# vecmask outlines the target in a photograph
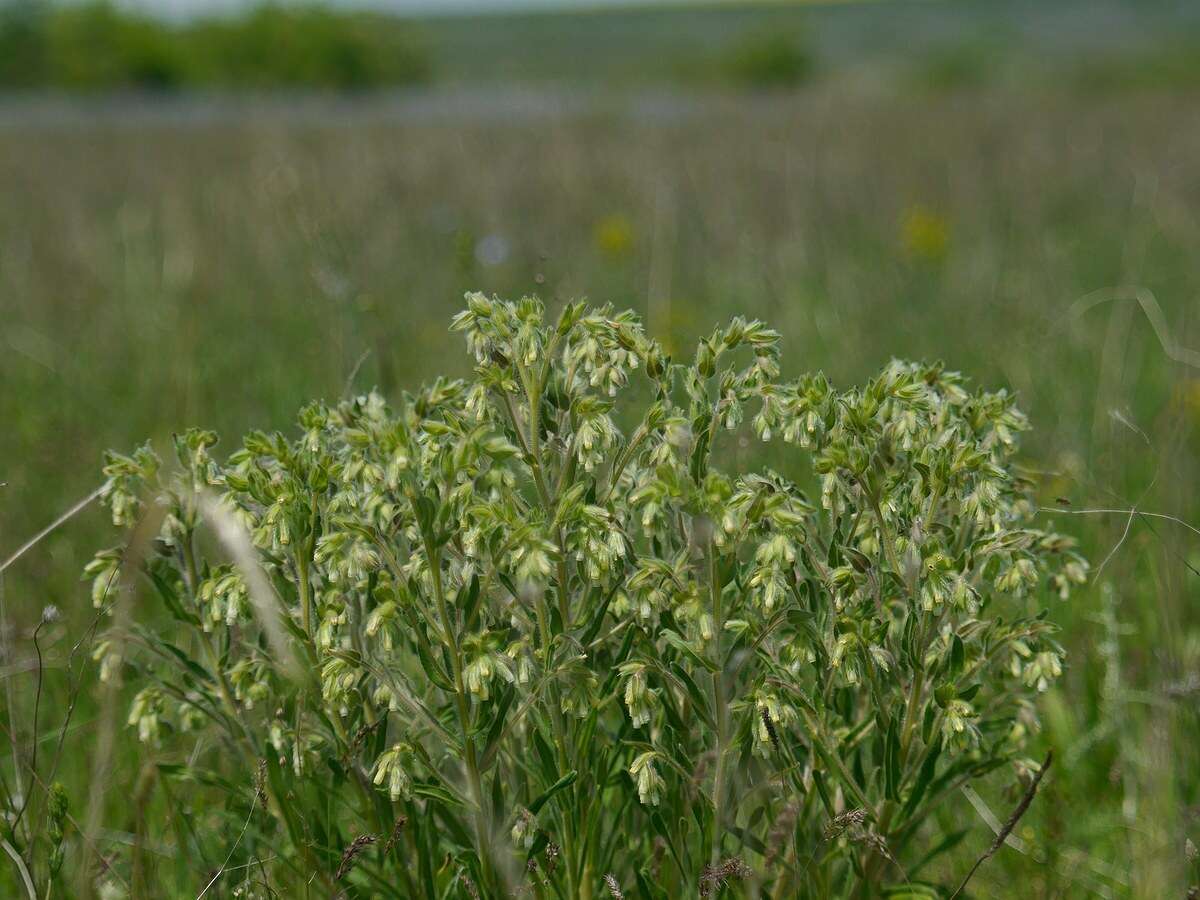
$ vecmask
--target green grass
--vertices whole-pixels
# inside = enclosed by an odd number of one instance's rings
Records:
[[[286,428],[302,402],[375,385],[392,395],[436,372],[466,372],[466,357],[444,324],[466,290],[540,294],[552,306],[577,295],[641,309],[652,334],[680,349],[715,320],[737,313],[764,318],[783,331],[787,375],[822,368],[841,386],[860,381],[893,356],[943,360],[987,387],[1010,386],[1033,423],[1022,461],[1039,483],[1052,525],[1078,535],[1099,573],[1096,585],[1051,610],[1070,654],[1063,682],[1044,697],[1041,745],[1055,749],[1056,764],[1017,833],[1026,852],[1004,848],[971,881],[976,896],[1101,896],[1178,897],[1200,878],[1185,856],[1185,839],[1200,840],[1196,696],[1200,657],[1200,538],[1172,521],[1067,511],[1137,508],[1200,523],[1200,371],[1182,350],[1200,348],[1195,95],[1153,86],[1132,94],[1021,93],[968,85],[951,94],[899,95],[832,81],[795,96],[704,101],[651,121],[614,100],[577,114],[510,123],[394,121],[365,105],[321,126],[286,121],[266,110],[245,120],[173,126],[133,121],[0,129],[0,483],[0,550],[5,555],[98,484],[101,451],[199,425],[236,435],[252,427]],[[35,736],[47,781],[72,676],[85,684],[55,771],[82,825],[95,779],[109,784],[99,850],[144,840],[146,873],[201,889],[237,831],[218,806],[196,822],[204,853],[184,855],[162,817],[173,802],[134,735],[119,727],[110,754],[101,741],[108,709],[84,653],[69,656],[93,616],[79,572],[96,547],[109,542],[101,511],[93,507],[60,528],[2,575],[6,632],[2,721],[26,761]],[[953,862],[964,872],[992,834],[965,797],[945,812],[944,828],[967,830]],[[47,603],[64,615],[40,634],[45,684],[36,723],[33,629]],[[1001,821],[1017,799],[998,777],[981,798]],[[11,791],[29,781],[7,754],[0,766]],[[89,850],[72,837],[67,866],[95,865]]]

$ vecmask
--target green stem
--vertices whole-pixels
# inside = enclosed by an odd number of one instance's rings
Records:
[[[464,755],[472,797],[477,807],[476,823],[476,836],[478,844],[482,878],[489,889],[493,886],[490,833],[475,745],[471,737],[469,702],[464,684],[462,659],[458,636],[445,596],[441,574],[441,557],[432,547],[427,537],[425,547],[434,589],[435,599],[450,653],[455,689],[455,705],[463,742]]]
[[[826,743],[827,734],[823,726],[806,710],[800,710],[810,735],[814,751],[831,771],[837,775],[847,793],[851,795],[852,800],[860,807],[867,808],[870,804],[864,792],[837,752],[831,749]]]
[[[868,495],[880,532],[880,540],[885,554],[896,575],[909,590],[910,595],[914,594],[905,577],[904,571],[896,554],[894,539],[886,523],[878,499],[872,492]],[[915,596],[911,596],[913,602],[917,601]]]
[[[552,520],[555,514],[557,498],[550,495],[545,477],[540,444],[540,418],[542,383],[539,381],[533,382],[531,378],[526,384],[529,397],[529,445],[531,461],[536,482],[547,517]],[[561,527],[555,525],[555,537],[559,552],[556,566],[559,584],[558,605],[563,631],[568,631],[570,627],[568,594],[568,579],[566,561],[566,550]]]
[[[917,719],[924,688],[924,669],[918,669],[914,675],[905,712],[905,718],[900,747],[900,762],[902,766],[906,763],[915,733]]]
[[[301,609],[301,626],[304,633],[311,638],[312,633],[311,602],[311,588],[308,561],[303,555],[297,553],[296,562],[297,569],[299,601]]]
[[[247,754],[249,764],[256,764],[259,756],[252,737],[240,714],[225,674],[220,665],[219,658],[208,634],[198,629],[202,644],[206,650],[217,678],[218,692],[226,713],[240,731],[234,732],[234,743],[240,745]],[[282,804],[269,779],[264,779],[263,787],[268,810],[284,830],[288,830],[288,820]],[[306,843],[297,848],[314,876],[332,890],[334,886],[329,874],[321,865]]]
[[[518,372],[528,397],[528,437],[523,433],[509,394],[504,392],[503,397],[508,415],[528,460],[538,494],[548,521],[553,521],[558,500],[548,490],[541,453],[539,426],[543,380],[531,377],[523,367],[518,366]],[[556,567],[558,607],[563,633],[570,629],[569,581],[565,543],[561,528],[556,526],[555,533],[558,556]],[[563,826],[564,850],[569,897],[579,896],[575,873],[580,869],[574,823],[569,816],[564,816]],[[571,767],[567,745],[568,729],[562,714],[560,695],[555,685],[551,688],[551,719],[555,733],[560,768],[564,773]],[[548,626],[548,614],[543,597],[539,599],[537,610],[544,662],[548,673],[553,664],[552,644]],[[559,493],[570,485],[567,479],[568,464],[564,463],[557,489]]]
[[[724,622],[723,598],[716,549],[710,538],[708,550],[709,573],[714,633],[714,646],[716,669],[712,675],[712,682],[714,701],[714,714],[717,728],[715,774],[713,798],[714,816],[711,849],[711,861],[715,866],[720,860],[725,815],[724,800],[725,795],[726,753],[728,741],[728,705],[722,656],[722,638]]]
[[[303,543],[303,547],[296,550],[295,561],[297,570],[299,599],[301,607],[302,626],[304,633],[312,640],[312,594],[310,568],[316,543],[317,508],[315,495],[310,503],[310,515],[309,534]]]
[[[600,502],[605,504],[611,496],[625,468],[632,459],[641,443],[650,432],[643,426],[639,426],[627,445],[620,453],[613,465],[606,488]]]

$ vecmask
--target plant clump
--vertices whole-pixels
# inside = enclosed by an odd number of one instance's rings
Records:
[[[477,363],[470,379],[439,379],[391,404],[376,393],[302,409],[295,434],[251,432],[225,459],[214,455],[215,434],[195,429],[174,439],[178,466],[165,467],[149,448],[107,458],[105,502],[132,537],[89,566],[97,606],[120,609],[142,579],[161,611],[134,619],[118,614],[97,647],[104,677],[136,688],[129,724],[175,766],[163,770],[193,785],[196,809],[217,790],[247,827],[229,862],[280,890],[311,881],[372,896],[717,896],[842,896],[909,882],[903,863],[940,841],[932,812],[957,800],[957,788],[1007,764],[1028,769],[1023,750],[1038,724],[1034,698],[1062,672],[1062,653],[1041,603],[1085,581],[1086,565],[1067,538],[1042,529],[1013,462],[1026,421],[1007,392],[976,391],[943,366],[893,362],[864,386],[839,391],[821,374],[781,379],[778,333],[740,318],[700,341],[691,361],[673,362],[631,313],[570,303],[552,320],[535,298],[512,303],[472,293],[454,323]],[[781,445],[786,474],[745,463],[744,433]]]

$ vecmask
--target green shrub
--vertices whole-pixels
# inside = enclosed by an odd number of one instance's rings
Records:
[[[57,87],[90,89],[124,87],[158,89],[178,86],[185,79],[186,65],[179,47],[169,30],[155,20],[118,9],[106,0],[62,7],[48,17],[46,40],[50,81]]]
[[[266,4],[239,18],[210,21],[196,25],[192,35],[199,80],[205,83],[238,86],[273,87],[313,85],[349,89],[424,80],[428,75],[426,58],[393,23],[348,15],[319,7],[286,7]]]
[[[23,87],[42,83],[46,80],[48,67],[45,16],[45,7],[37,0],[18,0],[0,6],[0,84]]]
[[[800,84],[812,74],[813,58],[799,34],[792,32],[772,31],[745,35],[727,53],[721,68],[727,78],[737,84],[748,87],[763,88],[791,87]]]
[[[357,89],[408,83],[428,78],[427,56],[411,39],[406,27],[394,20],[363,14],[335,12],[319,6],[259,6],[235,17],[200,20],[178,27],[116,7],[106,0],[49,9],[38,3],[21,4],[0,16],[0,86],[50,86],[71,89],[259,88],[302,87]]]
[[[1108,52],[1074,63],[1073,82],[1082,90],[1106,93],[1145,90],[1166,90],[1191,91],[1200,86],[1200,34],[1185,30],[1167,40],[1155,43],[1148,47]]]
[[[929,89],[951,91],[955,90],[976,89],[1003,76],[1006,65],[1012,65],[1005,51],[1008,45],[994,37],[988,38],[977,38],[931,48],[918,59],[915,65],[915,80],[919,86]]]
[[[691,364],[672,363],[631,314],[570,304],[554,322],[532,298],[513,304],[475,294],[455,321],[478,365],[470,380],[439,380],[389,406],[378,394],[304,408],[295,436],[253,432],[222,462],[213,457],[216,435],[195,429],[175,438],[177,468],[168,472],[149,448],[107,458],[105,501],[129,540],[99,554],[86,572],[112,626],[96,649],[103,679],[137,689],[128,723],[158,752],[163,776],[185,782],[173,814],[212,809],[211,792],[243,834],[229,845],[226,882],[263,877],[284,897],[311,882],[368,896],[716,896],[724,883],[731,895],[828,896],[881,892],[943,839],[930,813],[957,800],[957,788],[1003,765],[1033,771],[1022,752],[1038,721],[1033,698],[1060,674],[1062,654],[1039,602],[1084,580],[1085,565],[1066,538],[1038,530],[1012,461],[1025,421],[1006,392],[974,392],[944,368],[893,362],[865,386],[838,392],[821,374],[780,382],[776,332],[740,318],[700,342]],[[816,494],[775,472],[738,465],[746,430],[783,445]],[[130,619],[129,595],[140,579],[161,608],[162,627]]]

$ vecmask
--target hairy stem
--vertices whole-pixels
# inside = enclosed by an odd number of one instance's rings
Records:
[[[709,575],[714,635],[714,649],[717,667],[712,676],[714,703],[714,714],[717,728],[714,790],[713,794],[714,818],[711,851],[711,863],[715,865],[720,861],[725,816],[726,770],[726,754],[729,737],[729,721],[724,669],[722,657],[722,636],[724,625],[723,593],[716,549],[710,537],[708,549]]]
[[[426,553],[434,589],[435,599],[450,653],[455,690],[455,705],[460,727],[464,751],[464,757],[472,798],[477,807],[476,830],[482,877],[488,887],[493,885],[490,830],[475,746],[471,736],[470,709],[463,677],[463,666],[458,634],[445,597],[441,574],[441,557],[427,538],[425,544]]]

